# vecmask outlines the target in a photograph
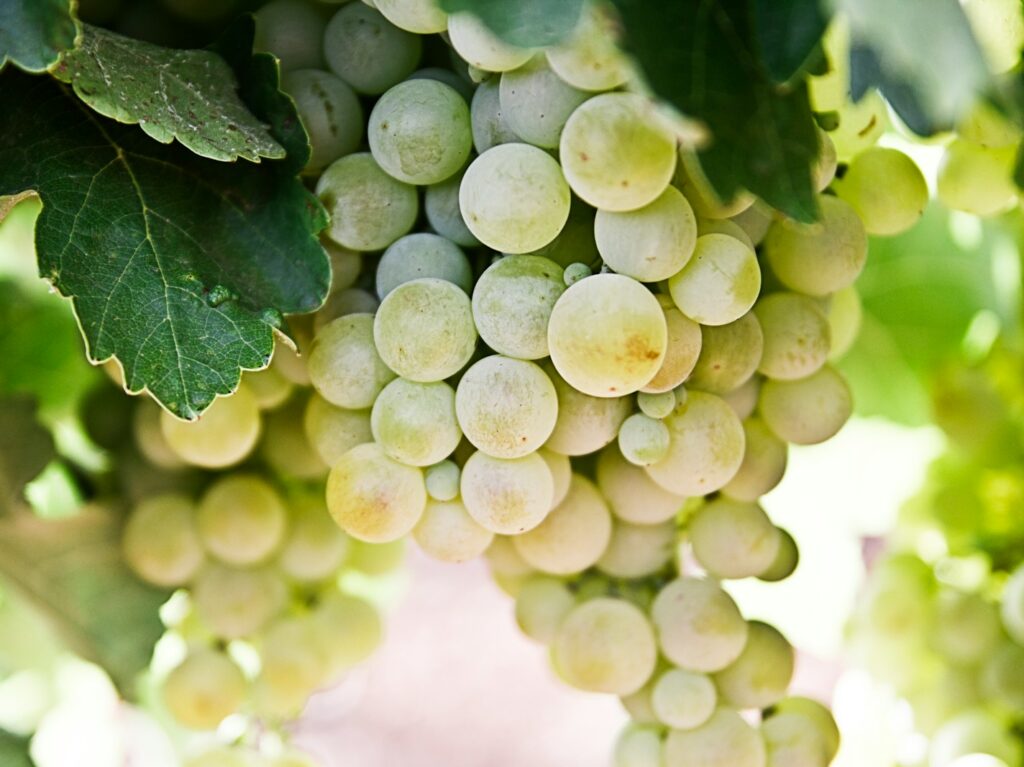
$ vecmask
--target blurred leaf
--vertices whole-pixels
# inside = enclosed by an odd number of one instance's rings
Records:
[[[60,54],[74,44],[77,30],[71,9],[72,0],[3,0],[0,4],[0,70],[9,61],[23,70],[31,72],[42,72],[56,62]]]
[[[566,38],[575,26],[580,16],[583,0],[493,0],[440,0],[440,7],[449,13],[468,11],[474,13],[496,34],[508,43],[527,48],[554,45]]]
[[[0,730],[0,764],[4,767],[33,767],[33,763],[29,755],[29,740],[16,736],[4,730]]]
[[[38,475],[56,454],[51,434],[37,421],[35,402],[29,397],[13,397],[0,400],[0,514],[21,496],[24,486]]]
[[[759,49],[766,68],[771,78],[778,83],[786,82],[799,72],[812,56],[829,22],[829,17],[824,5],[824,0],[754,0],[754,11]]]

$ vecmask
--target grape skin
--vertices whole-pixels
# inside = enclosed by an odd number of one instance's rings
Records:
[[[601,452],[598,458],[596,477],[598,485],[616,517],[625,522],[640,525],[654,525],[676,518],[687,498],[669,492],[653,481],[643,469],[627,462],[617,449],[606,449]]]
[[[515,617],[518,627],[529,637],[544,644],[551,644],[554,640],[561,622],[576,604],[575,598],[562,580],[544,575],[535,575],[525,581],[515,600]]]
[[[241,670],[225,654],[212,650],[202,650],[191,653],[182,663],[172,670],[163,683],[163,700],[169,711],[180,724],[193,729],[212,729],[241,706],[247,689],[247,684]]]
[[[747,641],[742,652],[732,664],[713,675],[722,702],[740,709],[769,707],[783,698],[792,678],[795,662],[795,654],[791,645],[773,626],[753,620],[749,625]]]
[[[123,535],[122,548],[126,561],[135,573],[150,583],[164,587],[182,586],[190,581],[203,563],[205,556],[194,522],[195,507],[187,497],[180,495],[162,495],[146,499],[134,508],[128,518]]]
[[[766,749],[760,734],[743,719],[734,709],[720,706],[706,723],[692,730],[671,730],[665,743],[665,767],[766,767]]]
[[[266,567],[240,569],[219,565],[208,565],[198,575],[192,585],[193,598],[197,613],[202,622],[217,636],[226,639],[235,639],[250,636],[256,633],[284,607],[288,594],[286,585],[276,570]]]
[[[695,557],[708,572],[719,579],[751,577],[764,572],[774,561],[779,549],[779,533],[759,505],[719,498],[704,505],[689,522],[688,530]]]
[[[852,414],[852,399],[849,387],[844,378],[831,366],[826,365],[809,377],[793,381],[766,381],[761,388],[759,404],[762,417],[772,431],[787,442],[804,445],[820,443],[835,435]]]
[[[445,382],[419,383],[397,378],[387,385],[378,396],[371,411],[371,427],[374,439],[390,457],[406,465],[424,467],[437,463],[451,454],[458,445],[463,435],[455,415],[455,391]]]
[[[745,314],[736,321],[719,326],[701,326],[701,349],[699,358],[686,382],[686,386],[714,394],[727,394],[743,385],[757,370],[763,358],[764,336],[758,316],[752,311]]]
[[[501,72],[516,69],[526,63],[534,55],[532,50],[514,46],[501,40],[474,14],[467,12],[460,12],[450,16],[448,20],[448,32],[451,43],[458,54],[469,64],[479,69],[496,72]]]
[[[681,312],[691,319],[704,325],[722,325],[736,321],[753,307],[761,287],[761,274],[755,253],[741,241],[723,234],[709,234],[697,238],[693,256],[683,268],[669,279],[669,289],[673,300]]]
[[[370,408],[384,387],[396,376],[381,357],[374,340],[375,318],[371,313],[357,313],[337,318],[324,326],[315,338],[309,353],[308,365],[311,382],[319,394],[330,403],[351,410]]]
[[[745,448],[743,460],[737,472],[729,482],[721,488],[722,494],[735,500],[753,502],[777,486],[785,472],[788,460],[788,445],[775,435],[761,419],[752,416],[744,421]]]
[[[314,582],[327,579],[340,568],[350,549],[350,539],[333,523],[323,497],[298,499],[290,503],[291,514],[289,534],[277,558],[277,567],[290,578],[300,582]]]
[[[282,543],[287,527],[287,514],[282,500],[273,487],[256,475],[246,474],[231,474],[221,478],[205,492],[198,505],[196,520],[199,536],[207,550],[223,562],[236,565],[253,564],[267,559]]]
[[[343,455],[357,445],[373,440],[369,410],[352,410],[336,407],[315,393],[308,401],[304,415],[303,424],[307,437],[326,465],[331,466]]]
[[[224,468],[238,463],[251,453],[258,441],[262,426],[259,408],[256,398],[246,387],[241,386],[230,396],[217,398],[197,420],[192,422],[181,421],[166,411],[160,411],[160,430],[167,445],[178,457],[191,464],[205,468]]]
[[[424,513],[412,531],[413,537],[422,549],[430,556],[444,562],[463,562],[478,556],[486,550],[493,540],[494,534],[481,526],[471,517],[462,502],[458,500],[443,502],[431,500],[427,501]]]
[[[558,413],[555,427],[545,445],[548,450],[567,456],[578,456],[596,452],[616,439],[621,424],[630,415],[631,405],[627,397],[595,397],[582,393],[567,383],[549,363],[545,363],[545,369],[555,388],[558,402]]]
[[[630,725],[621,734],[616,743],[614,754],[614,767],[663,767],[663,747],[662,740],[657,731],[651,728],[643,728]]]
[[[400,82],[414,71],[420,59],[422,48],[421,37],[397,28],[376,10],[357,2],[345,5],[329,21],[324,32],[324,53],[329,68],[361,94],[378,95]]]
[[[707,675],[675,668],[662,673],[656,680],[651,690],[651,699],[653,710],[661,722],[670,727],[680,730],[692,729],[700,726],[709,720],[715,710],[717,702],[717,693],[713,682]]]
[[[639,578],[656,573],[668,564],[674,556],[677,535],[674,521],[670,520],[660,524],[650,524],[638,525],[616,520],[613,525],[612,534],[609,544],[597,562],[597,568],[613,577],[626,579]]]
[[[330,73],[315,69],[300,69],[283,73],[281,81],[281,89],[292,97],[296,104],[300,119],[309,136],[311,153],[304,169],[306,173],[317,173],[333,161],[358,149],[363,135],[363,117],[362,108],[355,94],[347,83]]]
[[[469,514],[482,527],[497,534],[514,535],[533,529],[542,522],[552,508],[554,481],[546,462],[538,453],[532,453],[512,459],[495,458],[477,450],[464,464],[461,477],[461,495]]]
[[[767,377],[779,380],[795,380],[813,374],[825,364],[830,353],[831,334],[828,319],[817,303],[812,299],[796,293],[779,292],[763,297],[753,310],[761,326],[764,340],[763,349],[758,370]]]
[[[700,325],[687,317],[675,307],[666,295],[658,299],[663,308],[667,329],[667,346],[664,360],[657,373],[640,391],[647,393],[664,393],[672,390],[681,385],[691,374],[698,361],[702,347],[702,329]],[[665,306],[666,300],[669,306]]]
[[[680,668],[705,673],[719,671],[735,661],[740,655],[747,641],[748,627],[732,599],[713,581],[689,577],[680,577],[663,588],[652,604],[651,617],[657,629],[662,653]]]
[[[539,147],[553,149],[558,147],[560,134],[571,113],[591,95],[578,90],[560,78],[548,67],[543,56],[537,56],[519,68],[506,72],[500,77],[499,94],[502,115],[509,128],[524,141]]]
[[[415,279],[424,278],[434,278],[446,280],[456,285],[468,294],[473,290],[473,274],[468,258],[458,245],[442,236],[429,233],[417,233],[404,236],[388,247],[378,264],[375,276],[377,296],[382,299],[398,286]],[[430,197],[427,193],[428,206]]]

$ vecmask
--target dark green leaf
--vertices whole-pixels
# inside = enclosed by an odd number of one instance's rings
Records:
[[[238,385],[241,370],[265,367],[273,348],[273,329],[282,324],[282,314],[312,311],[323,302],[330,280],[329,262],[315,235],[327,224],[324,210],[301,183],[260,165],[206,162],[180,147],[152,142],[138,128],[105,121],[83,106],[66,87],[50,80],[7,72],[0,84],[0,112],[6,119],[0,138],[0,195],[32,189],[39,193],[44,206],[37,225],[36,244],[41,274],[72,300],[94,362],[117,356],[125,370],[127,386],[134,392],[146,388],[168,409],[182,418],[195,418],[219,394],[228,394]]]
[[[521,47],[537,47],[553,45],[565,39],[575,26],[580,16],[583,0],[482,0],[440,0],[441,8],[450,13],[468,11],[478,16],[490,29],[507,42]]]
[[[851,91],[858,101],[873,86],[884,94],[888,102],[910,130],[920,135],[930,135],[942,130],[952,130],[952,123],[948,121],[939,123],[929,114],[929,110],[923,105],[918,90],[912,85],[903,80],[889,75],[879,60],[876,51],[872,48],[856,44],[850,51],[850,75]]]
[[[51,435],[37,420],[35,403],[29,396],[7,398],[0,400],[0,514],[21,496],[24,486],[38,475],[55,455],[55,448]]]
[[[56,62],[60,54],[74,45],[77,29],[71,10],[71,0],[3,0],[0,4],[0,70],[9,61],[23,70],[31,72],[43,72]]]
[[[799,72],[812,57],[827,26],[829,18],[821,0],[754,0],[754,8],[757,37],[762,59],[771,78],[780,83],[786,82]]]
[[[739,189],[747,189],[796,220],[808,222],[817,218],[817,206],[810,173],[818,152],[818,139],[804,83],[783,87],[772,83],[758,57],[752,13],[747,3],[682,0],[662,4],[643,0],[615,0],[625,27],[624,44],[642,66],[644,74],[656,93],[688,116],[704,121],[711,132],[711,145],[699,153],[703,168],[721,198],[730,200]]]
[[[33,767],[33,763],[29,755],[28,749],[29,745],[28,740],[14,735],[4,730],[0,730],[0,764],[4,767]]]

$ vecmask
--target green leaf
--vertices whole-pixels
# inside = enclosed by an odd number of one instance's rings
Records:
[[[285,150],[247,109],[237,93],[235,76],[224,59],[211,51],[170,49],[128,38],[100,28],[84,25],[78,45],[63,56],[52,72],[57,78],[72,85],[76,94],[100,114],[124,123],[137,124],[151,137],[165,144],[176,139],[195,153],[214,160],[233,161],[240,157],[257,162],[263,157],[278,159],[284,157]]]
[[[509,43],[526,48],[554,45],[565,39],[574,28],[581,14],[583,0],[502,0],[440,0],[440,7],[449,13],[454,13],[467,11],[475,14],[496,34]]]
[[[33,763],[29,755],[29,744],[28,740],[14,735],[4,730],[0,730],[0,764],[4,767],[33,767]]]
[[[261,165],[206,162],[178,146],[153,143],[137,128],[103,120],[82,105],[67,88],[51,80],[8,72],[0,82],[0,113],[6,117],[0,137],[0,195],[34,189],[44,202],[35,233],[40,272],[72,301],[94,363],[116,356],[125,369],[127,386],[133,393],[146,388],[169,410],[183,419],[195,418],[219,394],[228,394],[238,386],[241,370],[264,368],[273,349],[273,329],[281,327],[283,314],[313,311],[325,300],[330,280],[329,261],[315,236],[327,223],[322,205],[297,181]]]
[[[777,82],[783,83],[793,78],[812,57],[828,25],[829,17],[821,0],[754,0],[754,12],[760,53],[770,77]]]
[[[654,3],[647,0],[615,0],[625,26],[624,45],[636,58],[653,90],[688,116],[704,121],[711,132],[711,145],[700,152],[701,165],[721,198],[730,200],[740,188],[755,193],[776,208],[799,221],[810,222],[817,218],[817,205],[810,172],[818,153],[818,138],[804,82],[785,87],[772,82],[759,56],[752,9],[745,3],[704,0],[676,0],[670,3]]]
[[[61,53],[74,45],[77,29],[71,10],[71,0],[3,0],[0,4],[0,70],[9,61],[27,72],[43,72],[56,62]]]
[[[55,455],[54,443],[50,434],[37,420],[35,402],[28,396],[0,399],[0,512],[19,499],[26,484],[37,476]]]

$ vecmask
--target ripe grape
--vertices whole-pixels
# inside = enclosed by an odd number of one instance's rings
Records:
[[[418,65],[422,49],[421,37],[398,28],[376,10],[360,2],[345,4],[330,20],[324,30],[323,51],[329,68],[361,94],[379,95],[409,76]]]
[[[714,681],[723,702],[740,709],[753,708],[765,708],[783,699],[793,674],[795,661],[794,650],[787,640],[772,626],[753,620],[749,625],[747,640],[742,652],[730,665],[714,674]]]
[[[759,733],[732,708],[719,707],[703,725],[691,730],[673,730],[669,732],[665,745],[665,767],[766,767],[766,747]]]
[[[512,131],[505,120],[500,104],[499,80],[495,78],[480,83],[473,95],[470,108],[473,143],[477,153],[482,154],[491,148],[500,144],[519,142],[520,138]]]
[[[187,497],[180,495],[162,495],[146,499],[135,507],[128,517],[123,534],[122,549],[126,561],[135,573],[145,580],[157,586],[168,587],[182,586],[192,579],[202,564],[205,556],[194,520],[195,508]]]
[[[494,457],[478,450],[466,461],[461,474],[461,492],[462,500],[472,518],[482,527],[495,533],[514,535],[533,529],[544,520],[553,505],[554,479],[544,459],[536,452],[509,459]]]
[[[419,383],[400,378],[388,384],[378,395],[371,412],[371,426],[374,439],[390,457],[407,465],[426,467],[443,460],[454,451],[463,436],[455,415],[455,391],[445,382]]]
[[[316,336],[309,354],[308,366],[310,378],[314,387],[323,398],[334,405],[353,410],[369,408],[383,389],[395,376],[382,359],[374,343],[374,316],[367,312],[340,317],[325,325]]]
[[[791,380],[807,377],[817,371],[825,364],[830,352],[830,327],[827,317],[815,300],[793,292],[779,292],[763,297],[753,310],[760,324],[764,339],[763,350],[758,370],[770,379]]]
[[[620,578],[639,578],[656,573],[666,566],[674,556],[677,537],[675,522],[671,520],[658,524],[634,524],[617,520],[613,524],[611,539],[596,565],[599,570],[613,577]]]
[[[421,35],[444,32],[447,27],[448,17],[446,13],[437,6],[435,0],[374,0],[374,7],[393,24],[401,29]]]
[[[239,708],[245,696],[247,684],[241,670],[226,654],[213,650],[197,650],[190,653],[183,662],[169,673],[163,684],[163,701],[174,718],[184,726],[194,729],[213,729],[225,718]]]
[[[680,668],[706,673],[721,670],[735,661],[740,655],[747,641],[749,627],[730,596],[711,580],[688,577],[681,577],[671,582],[660,591],[651,608],[651,617],[657,630],[662,653]]]
[[[559,627],[566,616],[576,604],[575,597],[562,580],[544,575],[536,575],[526,579],[515,600],[515,616],[517,624],[524,634],[540,643],[549,644],[554,641]]]
[[[282,73],[299,69],[318,68],[323,65],[323,52],[322,41],[325,23],[318,7],[307,0],[272,0],[259,9],[254,15],[255,24],[254,51],[267,51],[278,57]]]
[[[322,459],[328,466],[332,466],[338,459],[356,445],[372,441],[370,410],[352,410],[336,407],[318,395],[314,393],[308,401],[304,415],[303,424],[307,437]]]
[[[640,391],[648,393],[664,393],[672,390],[681,385],[692,372],[699,359],[702,346],[702,329],[700,325],[684,315],[675,307],[667,296],[661,296],[659,300],[663,308],[667,329],[667,345],[664,359],[657,373]]]
[[[286,585],[278,573],[268,567],[247,568],[243,569],[217,565],[209,565],[200,571],[193,584],[193,599],[197,613],[203,624],[217,636],[226,639],[235,639],[250,636],[256,633],[284,607],[288,596]]]
[[[595,452],[616,439],[620,426],[630,413],[631,405],[627,397],[595,397],[582,393],[565,381],[549,363],[545,363],[545,369],[555,388],[558,404],[556,425],[545,445],[548,450],[568,456],[579,456]]]
[[[282,543],[287,529],[287,515],[282,499],[270,484],[254,474],[229,474],[216,481],[203,495],[198,506],[196,520],[199,536],[208,551],[223,562],[235,565],[253,564],[267,559]]]
[[[233,395],[216,399],[197,421],[189,422],[179,420],[166,411],[160,412],[160,428],[164,439],[172,451],[188,463],[206,468],[223,468],[240,462],[252,451],[258,441],[261,429],[261,419],[258,403],[255,397],[246,387],[240,386]]]
[[[375,278],[377,294],[382,300],[395,288],[404,283],[421,278],[434,278],[446,280],[456,285],[468,294],[473,290],[472,268],[466,255],[456,244],[442,236],[429,233],[416,233],[402,237],[389,246],[378,263]]]
[[[663,767],[663,746],[662,739],[657,730],[645,727],[637,727],[631,725],[624,730],[617,740],[614,753],[614,767]]]
[[[550,69],[543,56],[537,56],[521,67],[504,73],[500,78],[499,95],[502,115],[506,125],[522,140],[539,147],[553,149],[558,147],[560,134],[571,113],[591,95],[571,86]]]
[[[741,241],[724,234],[709,234],[697,238],[693,256],[683,268],[669,279],[669,289],[673,300],[681,312],[691,319],[704,325],[723,325],[737,320],[750,310],[757,298],[761,285],[761,272],[754,251]]]
[[[831,366],[826,365],[810,376],[792,381],[766,380],[761,388],[759,404],[762,417],[773,432],[786,441],[797,444],[817,444],[833,436],[845,424],[852,412],[852,400],[849,387],[844,378]]]
[[[597,2],[587,2],[574,30],[566,40],[546,51],[548,63],[558,76],[574,87],[588,91],[603,91],[613,89],[623,84],[629,79],[631,72],[629,61],[616,44],[614,33],[614,22],[608,13]]]
[[[311,153],[304,170],[313,173],[318,173],[329,164],[341,157],[357,150],[363,137],[363,112],[357,97],[346,82],[328,72],[316,69],[299,69],[283,73],[280,88],[295,100],[301,122],[309,137]]]
[[[768,569],[775,559],[780,545],[778,531],[758,504],[718,498],[703,506],[690,521],[687,527],[695,558],[710,574],[720,579],[756,576]]]
[[[322,497],[303,496],[290,502],[289,507],[291,514],[288,535],[277,558],[277,565],[282,572],[294,580],[301,582],[314,582],[328,579],[338,570],[349,553],[351,542],[347,535],[333,522]]]
[[[671,437],[668,427],[660,420],[652,418],[642,413],[635,413],[625,420],[620,428],[618,436],[618,447],[623,456],[631,463],[638,466],[648,466],[662,460],[669,450]]]
[[[462,501],[456,500],[443,502],[429,499],[423,514],[411,533],[413,537],[422,549],[433,558],[447,562],[463,562],[478,556],[487,549],[494,537],[493,532],[481,526],[471,517]]]
[[[762,420],[752,416],[744,421],[745,447],[743,461],[735,475],[722,489],[723,494],[735,500],[753,502],[776,486],[784,475],[788,459],[788,445],[774,434]]]
[[[315,606],[310,616],[316,630],[315,638],[326,660],[329,678],[335,676],[368,658],[381,643],[383,632],[381,617],[376,609],[364,599],[337,591],[333,591]]]
[[[532,50],[518,47],[505,42],[495,35],[476,15],[466,12],[460,12],[450,16],[448,20],[448,33],[452,46],[462,59],[472,66],[486,71],[501,72],[517,69],[528,61],[534,55]]]
[[[682,508],[686,498],[668,491],[652,480],[645,470],[628,462],[617,449],[605,449],[598,458],[596,477],[598,486],[618,519],[638,525],[655,525],[675,518]]]
[[[699,358],[686,382],[686,386],[714,394],[727,394],[737,389],[749,380],[763,360],[764,338],[759,316],[752,312],[748,312],[737,320],[720,326],[701,325],[702,339]]]
[[[1016,153],[1015,146],[992,148],[984,147],[959,138],[948,146],[939,169],[937,188],[938,199],[949,208],[975,214],[984,217],[998,215],[1014,205],[1017,200],[1018,191],[1012,177]]]
[[[717,693],[712,679],[704,674],[673,668],[663,673],[656,679],[651,692],[651,700],[653,711],[662,723],[677,730],[686,730],[698,727],[708,721],[714,713],[717,702]]]
[[[858,153],[849,164],[841,180],[835,183],[837,195],[851,205],[862,221],[865,229],[869,234],[886,236],[898,234],[912,227],[920,218],[928,202],[929,192],[923,175],[915,163],[908,156],[896,149],[875,147]]]

